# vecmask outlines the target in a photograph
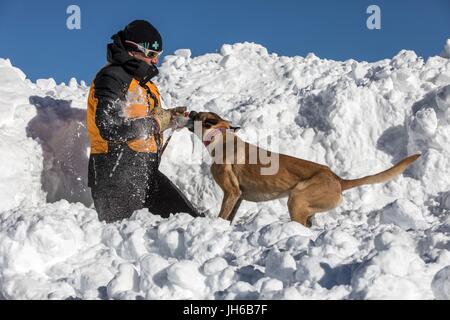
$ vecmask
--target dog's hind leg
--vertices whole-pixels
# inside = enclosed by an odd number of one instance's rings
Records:
[[[309,219],[308,221],[309,216],[313,214],[311,209],[307,200],[308,200],[302,192],[311,184],[311,179],[299,182],[291,191],[289,196],[288,203],[288,209],[292,220],[302,224],[305,226],[310,227]]]
[[[305,181],[300,182],[291,190],[288,202],[289,213],[292,219],[308,227],[311,225],[310,219],[316,212],[321,212],[335,208],[339,203],[341,199],[341,191],[339,183],[334,177],[327,172],[322,172]]]
[[[310,227],[311,225],[309,218],[311,216],[315,213],[309,206],[307,201],[300,196],[291,194],[288,201],[288,207],[291,219],[297,222],[302,224],[307,227]]]

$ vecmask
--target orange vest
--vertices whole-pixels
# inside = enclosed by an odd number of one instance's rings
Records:
[[[149,116],[155,107],[155,102],[153,98],[148,95],[146,89],[140,86],[138,81],[133,79],[128,89],[126,100],[126,104],[124,108],[124,116],[130,119],[139,118]],[[91,154],[103,154],[108,152],[108,142],[101,137],[100,132],[95,122],[95,117],[98,100],[95,96],[95,88],[93,82],[90,88],[88,100],[87,117],[87,128],[91,143]],[[129,148],[136,152],[153,153],[157,153],[157,148],[156,141],[154,136],[150,136],[148,139],[135,139],[127,142]],[[147,82],[146,85],[150,90],[152,94],[157,100],[157,107],[160,107],[160,95],[157,88],[153,83]],[[161,146],[163,142],[162,135],[161,135]]]

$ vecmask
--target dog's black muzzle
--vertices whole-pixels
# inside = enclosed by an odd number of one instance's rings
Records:
[[[190,118],[189,119],[186,126],[187,127],[189,131],[194,132],[194,123],[198,114],[196,111],[190,111],[188,118]]]

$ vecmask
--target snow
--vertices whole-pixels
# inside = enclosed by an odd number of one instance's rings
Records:
[[[419,207],[412,202],[406,199],[399,199],[394,202],[386,206],[381,214],[380,219],[381,223],[389,224],[391,223],[397,225],[402,228],[406,229],[417,229],[424,226],[425,222],[422,212]]]
[[[137,291],[139,287],[139,277],[133,265],[129,263],[121,263],[118,268],[118,272],[111,281],[107,284],[107,292],[109,297],[115,298],[119,298],[127,292]]]
[[[447,266],[437,272],[433,279],[432,283],[432,287],[434,294],[437,299],[446,300],[450,300],[450,266]]]
[[[190,49],[179,49],[174,52],[174,54],[177,56],[183,57],[187,59],[189,59],[190,58],[192,54]]]
[[[411,51],[403,50],[394,57],[376,62],[340,61],[321,59],[312,53],[304,57],[288,57],[270,53],[262,46],[251,43],[226,44],[216,53],[193,57],[189,49],[181,49],[165,57],[157,83],[168,105],[185,105],[195,111],[210,110],[243,127],[239,134],[243,139],[280,152],[328,165],[343,178],[359,177],[381,171],[407,155],[420,152],[423,156],[402,175],[387,184],[360,187],[344,192],[344,200],[338,208],[315,216],[310,230],[289,219],[285,199],[262,203],[243,202],[233,225],[217,218],[222,193],[209,174],[210,157],[187,130],[176,131],[164,155],[161,168],[199,209],[208,213],[206,218],[194,218],[182,213],[163,219],[140,209],[128,220],[108,225],[98,221],[86,183],[88,144],[84,122],[88,89],[84,82],[71,79],[68,85],[58,84],[52,79],[41,79],[33,83],[8,60],[0,59],[0,258],[0,298],[11,299],[418,299],[449,299],[450,234],[450,64],[447,41],[443,55],[423,59]]]
[[[441,54],[442,57],[446,58],[450,58],[450,39],[448,39]]]

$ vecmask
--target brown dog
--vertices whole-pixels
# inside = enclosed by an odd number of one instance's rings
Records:
[[[241,140],[234,132],[237,128],[231,126],[229,122],[210,112],[193,113],[191,117],[195,124],[195,131],[193,125],[188,126],[189,130],[194,132],[203,142],[214,159],[211,169],[212,174],[215,180],[224,192],[224,196],[219,217],[232,221],[239,207],[242,200],[258,202],[277,199],[288,195],[288,207],[291,219],[310,228],[310,219],[315,213],[330,210],[338,206],[342,199],[341,192],[358,186],[385,182],[400,174],[421,155],[417,154],[404,159],[390,169],[374,175],[352,180],[344,180],[331,171],[329,167],[283,154],[279,154],[264,150]],[[277,160],[278,170],[268,173],[269,169],[268,158]]]

